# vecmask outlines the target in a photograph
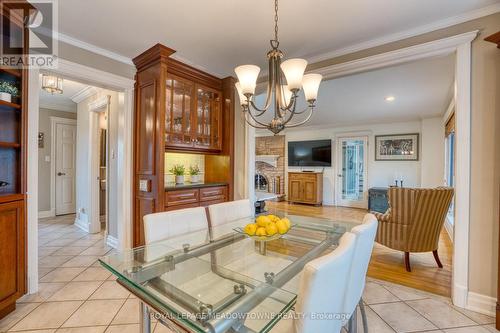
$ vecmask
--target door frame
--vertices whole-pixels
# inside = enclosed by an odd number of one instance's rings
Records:
[[[363,135],[359,134],[349,135],[343,134],[335,137],[335,145],[336,149],[335,156],[335,180],[334,184],[335,198],[335,204],[340,206],[341,198],[341,193],[342,184],[338,175],[341,173],[342,159],[341,143],[342,139],[357,139],[365,141],[365,148],[363,153],[365,166],[363,171],[364,183],[363,202],[359,207],[355,206],[347,206],[345,207],[360,208],[368,209],[368,160],[369,156],[368,152],[369,140],[369,135]]]
[[[117,185],[118,207],[117,218],[118,222],[118,248],[123,249],[132,247],[132,164],[133,110],[134,80],[129,78],[107,72],[59,58],[57,68],[47,68],[51,73],[99,87],[103,87],[123,93],[123,106],[120,110],[118,116],[119,129],[118,138],[117,162],[120,166],[117,177],[121,180]],[[28,289],[29,294],[36,293],[38,289],[38,182],[38,155],[39,109],[40,69],[33,68],[29,70],[28,90],[28,124],[27,191],[27,223],[28,249],[27,253]]]
[[[51,200],[50,209],[50,216],[56,216],[56,177],[55,179],[56,171],[56,124],[65,124],[77,126],[77,119],[72,119],[52,116],[50,117],[51,135],[51,148],[50,155],[51,163],[50,172],[51,176],[50,185],[50,202]],[[75,141],[75,158],[78,153],[78,148]],[[75,183],[76,181],[76,173],[75,175]]]
[[[90,103],[89,104],[89,143],[88,166],[90,173],[90,180],[88,186],[88,193],[90,194],[89,207],[89,216],[88,227],[90,233],[97,233],[101,231],[99,208],[99,181],[99,155],[100,150],[99,137],[99,117],[101,113],[107,113],[107,119],[106,121],[108,130],[106,133],[106,144],[109,150],[110,101],[111,95],[105,95]],[[106,222],[105,239],[108,239],[109,207],[109,151],[106,151]]]

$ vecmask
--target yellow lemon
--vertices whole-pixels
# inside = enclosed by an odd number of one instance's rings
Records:
[[[258,227],[255,233],[256,236],[266,236],[266,228],[264,227]]]
[[[257,224],[253,223],[251,224],[247,224],[244,229],[244,232],[249,235],[251,236],[254,235],[257,229]]]
[[[269,223],[266,227],[265,229],[268,236],[272,236],[276,234],[278,231],[278,229],[275,223]]]
[[[280,218],[277,216],[271,214],[267,216],[270,220],[272,222],[277,222]]]
[[[285,217],[286,218],[281,219],[281,221],[283,221],[286,225],[289,230],[291,226],[291,223],[289,219]]]
[[[280,221],[276,222],[276,226],[280,234],[285,234],[288,230],[288,228],[286,224],[287,223],[282,220],[278,220]]]
[[[269,218],[266,216],[259,216],[258,218],[257,216],[256,222],[259,227],[264,227],[271,222]]]

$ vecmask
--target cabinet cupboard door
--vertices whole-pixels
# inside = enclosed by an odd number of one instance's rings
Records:
[[[193,122],[194,84],[193,82],[172,75],[167,77],[166,88],[165,133],[165,142],[166,146],[181,147],[192,147],[194,143],[193,132]]]
[[[16,201],[14,202],[0,204],[0,298],[0,313],[7,306],[15,303],[15,300],[25,293],[25,234],[24,211],[24,201]]]
[[[303,183],[299,180],[290,180],[289,185],[289,201],[302,201],[301,189],[301,185]]]
[[[315,203],[317,199],[316,196],[316,181],[314,180],[304,180],[303,183],[303,201],[308,202]]]
[[[222,133],[221,122],[222,118],[221,117],[221,93],[215,90],[200,86],[196,86],[196,108],[195,121],[196,125],[195,132],[195,147],[202,149],[213,150],[221,150],[221,137]]]

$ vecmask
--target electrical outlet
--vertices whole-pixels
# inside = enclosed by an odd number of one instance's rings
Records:
[[[139,180],[139,190],[142,192],[149,192],[149,184],[150,184],[149,180]]]

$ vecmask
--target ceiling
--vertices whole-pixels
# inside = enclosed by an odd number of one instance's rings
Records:
[[[269,41],[273,36],[273,0],[237,1],[221,0],[201,1],[197,0],[141,1],[106,0],[59,0],[59,29],[62,34],[61,40],[76,40],[91,44],[83,46],[89,48],[93,45],[112,52],[120,59],[132,58],[159,42],[178,51],[176,57],[218,76],[234,75],[233,68],[241,64],[252,63],[264,67],[266,63],[265,55],[269,47]],[[279,25],[280,47],[288,57],[303,57],[315,61],[337,54],[373,46],[437,29],[484,15],[499,8],[499,0],[363,0],[341,1],[319,0],[282,0],[279,5]]]
[[[427,59],[340,78],[322,82],[319,91],[317,105],[312,118],[306,126],[333,127],[348,126],[371,123],[382,123],[404,121],[412,121],[444,114],[452,98],[454,79],[454,55]],[[302,93],[297,110],[302,110],[306,105]],[[256,100],[258,106],[262,106],[264,102],[264,96],[260,94]],[[384,100],[388,96],[392,96],[396,99],[390,103]]]
[[[73,81],[64,79],[63,84],[63,94],[53,94],[49,93],[42,89],[40,89],[40,107],[45,108],[62,111],[73,112],[77,112],[77,104],[71,99],[76,95],[84,90],[88,89],[88,85]]]

